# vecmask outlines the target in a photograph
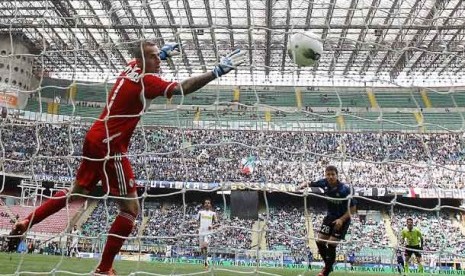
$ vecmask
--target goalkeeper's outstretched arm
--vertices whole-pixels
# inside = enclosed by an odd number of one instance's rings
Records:
[[[245,52],[239,49],[235,50],[226,56],[222,57],[219,63],[209,72],[204,73],[200,75],[191,77],[182,81],[181,83],[176,86],[173,92],[173,95],[186,95],[192,93],[196,91],[215,79],[224,75],[235,69],[239,66],[245,62]]]

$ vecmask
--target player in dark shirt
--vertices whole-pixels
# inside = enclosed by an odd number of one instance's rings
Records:
[[[313,259],[313,254],[310,248],[307,248],[308,252],[307,250],[307,266],[308,270],[311,270],[312,268],[312,264],[314,257]]]
[[[334,166],[330,165],[325,168],[325,178],[313,182],[301,184],[300,188],[317,187],[322,188],[324,192],[324,196],[329,198],[327,201],[327,214],[324,219],[319,232],[318,239],[316,243],[320,254],[325,265],[321,272],[317,276],[327,276],[332,272],[336,257],[336,249],[338,242],[344,239],[349,227],[351,220],[351,214],[356,213],[356,200],[347,198],[352,194],[352,192],[349,186],[343,183],[338,180],[338,169]]]
[[[397,266],[397,270],[399,274],[402,274],[405,264],[402,252],[401,250],[397,250],[396,252]]]
[[[348,259],[348,261],[351,266],[350,268],[352,272],[354,270],[355,260],[355,253],[353,251],[349,254]]]

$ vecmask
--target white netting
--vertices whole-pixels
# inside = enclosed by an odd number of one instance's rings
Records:
[[[160,274],[201,273],[199,251],[194,219],[204,195],[214,197],[215,209],[220,216],[220,228],[215,231],[210,248],[210,274],[234,273],[292,275],[308,270],[308,251],[314,252],[314,268],[322,266],[314,242],[325,211],[320,207],[327,200],[315,189],[316,194],[301,193],[296,186],[305,181],[319,179],[326,164],[334,164],[340,169],[340,179],[353,186],[360,204],[359,213],[354,217],[346,239],[338,248],[339,269],[349,269],[348,256],[353,252],[358,265],[376,265],[390,272],[396,248],[401,248],[399,234],[409,216],[425,234],[424,264],[431,272],[434,261],[443,268],[464,263],[465,231],[460,204],[464,197],[463,180],[465,89],[458,85],[463,82],[460,32],[454,28],[463,23],[463,8],[458,1],[435,5],[427,1],[313,1],[295,1],[290,9],[287,1],[92,1],[46,2],[8,1],[0,4],[7,12],[1,20],[6,30],[0,43],[1,103],[10,109],[2,109],[0,142],[3,179],[0,191],[0,233],[7,235],[16,217],[23,218],[55,191],[70,185],[82,156],[83,138],[91,122],[96,119],[107,101],[106,97],[127,57],[129,45],[149,36],[162,42],[176,41],[182,44],[182,56],[163,66],[168,79],[179,80],[211,68],[232,46],[245,48],[251,56],[246,66],[192,95],[166,100],[157,98],[144,116],[133,137],[129,155],[138,181],[141,210],[134,229],[119,257],[133,263],[116,262],[116,269],[123,273]],[[112,196],[99,193],[75,202],[29,231],[20,249],[27,251],[30,243],[41,253],[60,256],[45,258],[47,266],[37,268],[34,259],[24,253],[11,261],[9,270],[0,270],[0,274],[61,272],[83,274],[94,270],[97,261],[74,267],[66,256],[76,234],[69,233],[75,223],[79,229],[79,250],[82,257],[98,259],[117,209]],[[295,68],[288,59],[278,65],[270,61],[283,53],[287,34],[304,26],[314,27],[325,43],[325,54],[316,68]],[[249,188],[260,193],[259,220],[248,220],[231,217],[229,190]],[[228,29],[223,15],[229,12],[233,20],[229,25],[246,20],[247,28]],[[286,26],[281,29],[268,29],[266,14],[282,15],[273,24]],[[355,18],[358,32],[343,28],[344,22],[337,19]],[[156,23],[143,18],[152,12],[161,12]],[[357,38],[361,29],[374,35],[365,41]],[[212,11],[207,28],[202,22],[206,19],[200,9]],[[27,2],[31,12],[22,12],[20,2]],[[314,19],[303,10],[312,7]],[[269,54],[265,50],[266,38],[271,45]],[[237,45],[227,40],[232,32]],[[363,71],[373,65],[379,66],[377,70]],[[209,39],[201,39],[200,32],[205,32]]]

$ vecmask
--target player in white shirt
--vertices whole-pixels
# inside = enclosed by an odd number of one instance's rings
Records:
[[[213,211],[212,204],[210,199],[205,199],[203,205],[203,209],[199,211],[198,217],[199,225],[199,241],[200,251],[204,259],[204,264],[205,268],[208,268],[208,248],[210,241],[211,233],[215,223],[217,222],[217,217],[216,212]]]
[[[71,245],[69,251],[69,255],[71,258],[74,254],[77,258],[79,255],[79,251],[78,247],[79,241],[80,232],[77,228],[77,225],[74,225],[73,229],[71,231]]]
[[[438,268],[437,266],[438,256],[434,254],[433,253],[430,257],[430,270],[432,273],[436,273]]]

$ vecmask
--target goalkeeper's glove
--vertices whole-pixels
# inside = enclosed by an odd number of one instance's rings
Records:
[[[179,44],[175,42],[171,42],[166,44],[161,48],[159,55],[160,59],[163,60],[167,60],[167,59],[180,54]]]
[[[233,69],[245,62],[245,52],[244,52],[239,49],[235,50],[229,54],[221,58],[219,63],[214,67],[212,71],[213,73],[216,77],[220,77],[225,74],[229,72]]]

